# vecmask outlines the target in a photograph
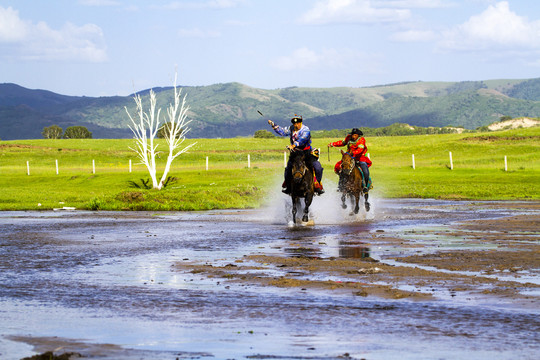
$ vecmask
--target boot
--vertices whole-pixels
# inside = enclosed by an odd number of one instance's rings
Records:
[[[291,192],[291,190],[289,186],[288,187],[286,181],[285,180],[282,185],[282,192],[285,194],[290,194]]]
[[[339,192],[343,192],[344,190],[344,182],[342,178],[340,177],[338,181],[338,187],[337,191]]]
[[[314,184],[314,191],[319,195],[321,195],[325,193],[325,192],[323,188],[322,183],[321,183],[317,181]]]
[[[365,174],[364,173],[364,178],[362,183],[363,187],[362,192],[363,190],[363,193],[367,194],[370,189],[372,188],[371,184],[371,180],[370,178],[368,179],[365,178]]]

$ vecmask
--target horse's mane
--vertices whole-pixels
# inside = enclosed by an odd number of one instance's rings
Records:
[[[346,158],[344,157],[347,157],[351,159],[352,161],[353,157],[349,152],[343,152],[342,159],[342,160]]]
[[[294,161],[304,161],[305,156],[303,151],[297,150],[295,151],[291,151],[290,155]]]
[[[304,186],[306,186],[306,192],[313,181],[313,172],[306,162],[305,155],[306,154],[302,151],[293,152],[291,154],[293,163],[293,167],[292,171],[294,176],[294,168],[304,168],[303,178]],[[293,178],[290,180],[294,182]]]

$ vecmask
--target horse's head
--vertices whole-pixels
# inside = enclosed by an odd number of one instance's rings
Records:
[[[342,157],[342,162],[341,166],[342,172],[343,172],[347,175],[350,175],[353,170],[355,166],[355,161],[353,157],[347,152],[342,151],[341,149]]]
[[[294,152],[294,151],[290,153],[293,158],[292,169],[293,181],[297,183],[301,182],[307,170],[308,170],[306,164],[305,165],[304,152],[302,151],[298,151]]]

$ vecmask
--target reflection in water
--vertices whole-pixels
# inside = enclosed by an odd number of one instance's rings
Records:
[[[369,258],[371,253],[370,250],[366,243],[355,241],[353,242],[339,239],[342,235],[327,235],[322,242],[318,236],[316,239],[304,239],[296,238],[289,241],[288,246],[283,248],[285,255],[289,257],[302,258],[345,258],[356,259]]]
[[[370,256],[370,248],[365,246],[352,246],[349,244],[345,243],[341,243],[339,249],[339,257],[344,258],[355,258],[353,259],[369,258]]]
[[[296,248],[285,248],[284,251],[287,256],[291,257],[300,258],[304,257],[311,258],[320,258],[321,254],[320,250],[315,248],[298,247]]]

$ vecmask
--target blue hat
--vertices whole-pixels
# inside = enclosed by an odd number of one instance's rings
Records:
[[[302,120],[302,116],[299,116],[295,114],[293,118],[291,119],[291,123],[295,124],[296,123],[301,123],[303,119]]]

